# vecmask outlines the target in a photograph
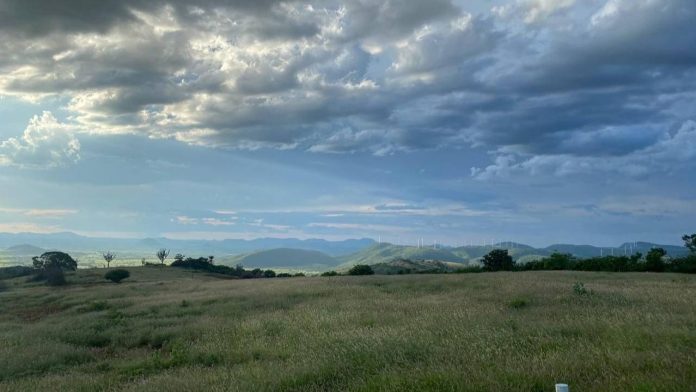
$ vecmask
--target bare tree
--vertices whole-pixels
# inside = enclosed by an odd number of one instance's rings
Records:
[[[170,251],[166,249],[160,249],[156,254],[157,258],[160,260],[161,264],[164,264],[165,259],[169,256]]]
[[[110,266],[110,262],[114,260],[116,257],[116,255],[109,251],[110,252],[103,253],[103,257],[104,259],[107,263],[107,268],[111,267]]]

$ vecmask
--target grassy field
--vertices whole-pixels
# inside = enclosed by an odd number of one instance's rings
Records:
[[[67,278],[73,284],[57,289],[26,283],[24,278],[9,281],[0,296],[0,390],[165,391],[289,390],[302,391],[343,390],[366,391],[438,390],[551,391],[555,382],[569,382],[572,391],[696,391],[696,276],[666,274],[535,272],[470,274],[231,280],[171,269],[131,268],[131,278],[118,286],[102,280],[104,270],[81,270]],[[579,294],[572,286],[582,281],[589,293]]]

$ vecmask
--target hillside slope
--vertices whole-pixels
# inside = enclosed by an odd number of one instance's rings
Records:
[[[449,249],[438,249],[422,247],[404,246],[388,244],[377,244],[361,251],[350,255],[338,258],[343,263],[338,267],[345,268],[349,268],[354,265],[359,264],[366,264],[370,265],[382,263],[388,263],[396,259],[421,260],[435,260],[444,262],[465,263],[467,260],[455,254]]]
[[[308,267],[327,268],[337,265],[338,261],[334,258],[324,253],[318,251],[310,250],[286,248],[277,248],[275,249],[265,250],[232,258],[226,263],[233,264],[241,264],[247,267],[269,268],[274,267],[284,267],[289,268]]]

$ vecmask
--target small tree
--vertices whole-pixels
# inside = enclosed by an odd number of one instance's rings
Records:
[[[174,259],[175,261],[173,262],[178,262],[180,263],[184,261],[185,259],[185,255],[179,253],[175,255]]]
[[[157,257],[160,261],[163,266],[164,262],[169,255],[170,251],[166,249],[160,249],[156,254]]]
[[[686,247],[692,252],[696,252],[696,233],[694,234],[689,235],[685,235],[681,238],[684,242],[685,247]]]
[[[514,266],[514,262],[512,258],[508,253],[508,249],[494,249],[482,258],[482,262],[485,269],[491,271],[508,270],[512,270]]]
[[[114,260],[116,255],[111,252],[107,252],[102,254],[104,259],[107,263],[107,268],[110,268],[110,262]]]
[[[354,266],[348,271],[349,276],[350,275],[370,275],[374,274],[374,270],[369,265],[359,264],[358,264]]]
[[[666,251],[662,248],[653,248],[646,254],[646,269],[649,271],[658,272],[662,272],[665,268],[665,264],[662,258],[666,255]]]
[[[275,271],[268,269],[263,272],[263,276],[266,278],[272,278],[276,277],[276,275]]]
[[[129,277],[130,275],[129,271],[124,269],[114,269],[116,270],[111,270],[106,273],[104,277],[106,279],[111,281],[115,283],[119,283],[123,280]]]

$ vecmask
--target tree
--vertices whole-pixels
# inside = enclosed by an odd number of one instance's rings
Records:
[[[372,275],[374,274],[374,270],[368,265],[361,264],[357,264],[350,269],[348,273],[350,275]]]
[[[111,267],[110,266],[110,262],[114,260],[116,255],[110,252],[103,253],[103,255],[104,260],[107,262],[107,268]]]
[[[267,278],[272,278],[276,277],[276,275],[275,271],[268,269],[263,272],[264,277]]]
[[[482,258],[482,262],[485,269],[491,271],[508,270],[512,270],[515,264],[512,258],[508,253],[508,250],[504,249],[494,249]]]
[[[104,276],[104,278],[111,281],[115,283],[119,283],[123,280],[129,277],[130,275],[129,271],[122,269],[115,269],[107,272]]]
[[[692,252],[696,252],[696,232],[695,234],[687,235],[682,236],[682,240],[684,241],[685,247],[686,247]]]
[[[185,256],[183,254],[179,253],[177,254],[176,254],[174,258],[175,262],[179,262],[180,263],[184,261],[185,260]]]
[[[207,257],[209,258],[208,259],[210,264],[214,264],[214,257],[215,256],[211,255]]]
[[[69,254],[57,251],[52,251],[50,252],[45,252],[40,256],[32,258],[34,267],[36,269],[45,270],[51,268],[57,268],[63,270],[69,270],[73,271],[77,269],[77,261],[72,258]]]
[[[164,262],[169,255],[170,251],[166,249],[160,249],[156,254],[157,257],[160,261],[163,266]]]
[[[666,251],[662,248],[653,248],[646,254],[646,269],[649,271],[658,272],[662,272],[665,268],[665,264],[662,258],[666,255]]]
[[[47,285],[56,286],[60,286],[66,284],[66,282],[63,270],[71,270],[73,271],[77,269],[77,261],[72,258],[69,254],[63,252],[54,251],[50,252],[45,252],[40,256],[32,258],[34,267],[37,273],[36,276],[36,280],[46,280]]]

